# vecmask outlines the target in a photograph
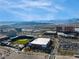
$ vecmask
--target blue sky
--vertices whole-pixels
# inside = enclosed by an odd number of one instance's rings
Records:
[[[0,21],[25,21],[40,20],[50,20],[63,19],[78,18],[79,18],[79,0],[0,0]]]

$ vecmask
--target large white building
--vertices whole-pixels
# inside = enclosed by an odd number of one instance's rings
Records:
[[[47,46],[50,42],[50,38],[38,38],[36,39],[29,43],[34,46],[34,45],[37,46],[43,47],[47,47]]]

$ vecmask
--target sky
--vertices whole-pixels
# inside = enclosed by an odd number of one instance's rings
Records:
[[[0,21],[31,21],[46,20],[54,20],[63,19],[64,21],[64,19],[79,18],[79,0],[0,0]]]

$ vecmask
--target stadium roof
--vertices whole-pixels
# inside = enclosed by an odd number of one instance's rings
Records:
[[[34,40],[30,43],[32,44],[43,45],[47,45],[50,40],[50,38],[38,38]]]

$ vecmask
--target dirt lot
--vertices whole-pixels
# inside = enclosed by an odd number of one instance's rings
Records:
[[[56,59],[79,59],[79,58],[76,58],[72,56],[62,56],[58,55],[57,54]]]
[[[32,52],[34,53],[30,52],[30,53],[16,52],[11,50],[3,47],[0,47],[0,59],[2,59],[4,56],[4,59],[48,59],[49,58],[47,54],[41,53],[36,53]]]

